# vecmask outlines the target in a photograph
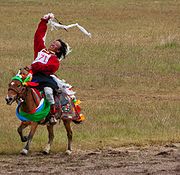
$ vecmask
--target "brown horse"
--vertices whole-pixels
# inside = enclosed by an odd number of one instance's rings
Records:
[[[21,102],[21,110],[27,113],[31,113],[35,108],[37,108],[41,100],[37,98],[37,94],[36,93],[31,86],[24,85],[21,79],[13,79],[9,84],[7,97],[5,98],[8,105],[10,105],[14,102],[16,101],[17,103]],[[22,142],[27,142],[24,148],[22,149],[21,154],[26,155],[27,155],[30,147],[30,144],[35,133],[38,125],[41,122],[36,122],[32,121],[28,122],[24,121],[26,122],[21,122],[21,123],[17,130],[20,136]],[[71,121],[70,119],[65,119],[61,118],[61,114],[62,114],[60,107],[59,106],[59,110],[57,118],[63,121],[65,128],[67,132],[68,144],[66,152],[67,154],[71,154],[72,152],[71,144],[72,142],[72,130],[70,125]],[[43,153],[45,154],[49,154],[50,150],[54,137],[53,126],[55,126],[51,124],[47,124],[48,136],[48,143],[44,149]],[[31,128],[29,133],[27,137],[23,135],[23,130],[28,126],[32,127]],[[46,118],[46,116],[43,117]]]

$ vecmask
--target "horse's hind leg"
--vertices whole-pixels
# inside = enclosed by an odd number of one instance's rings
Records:
[[[43,153],[45,154],[49,154],[52,143],[54,138],[54,134],[53,127],[55,125],[47,125],[48,135],[48,140],[49,138],[48,143],[44,149]]]
[[[27,155],[29,150],[30,144],[34,135],[38,125],[38,123],[34,122],[32,122],[31,127],[31,129],[28,136],[27,142],[24,148],[21,152],[21,154],[26,155]]]
[[[69,120],[63,120],[63,122],[67,132],[68,142],[68,146],[66,152],[66,154],[70,155],[72,152],[71,143],[72,145],[72,130],[70,125],[71,121]]]
[[[17,130],[20,136],[22,142],[26,142],[28,138],[27,136],[23,136],[23,131],[26,127],[30,125],[30,123],[28,122],[21,122],[21,124],[18,128]]]

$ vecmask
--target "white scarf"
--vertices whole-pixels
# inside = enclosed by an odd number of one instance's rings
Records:
[[[80,30],[82,32],[91,38],[91,33],[88,32],[85,28],[81,26],[77,23],[76,24],[64,25],[60,24],[56,22],[51,19],[50,18],[48,23],[50,24],[51,28],[51,30],[55,30],[53,29],[58,30],[60,28],[64,29],[68,29],[74,27],[78,27]]]

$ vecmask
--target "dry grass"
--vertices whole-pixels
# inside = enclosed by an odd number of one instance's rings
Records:
[[[14,1],[10,0],[0,0],[0,9],[2,14],[0,31],[1,35],[0,45],[1,53],[0,85],[1,93],[1,120],[0,129],[1,135],[0,152],[17,152],[22,147],[15,129],[20,122],[15,118],[15,105],[10,107],[5,105],[4,100],[8,83],[13,74],[15,74],[19,67],[27,65],[31,63],[33,58],[33,35],[40,17],[47,12],[51,11],[66,24],[77,22],[87,28],[93,35],[92,39],[87,38],[75,29],[71,29],[68,33],[63,31],[54,31],[48,33],[47,44],[55,38],[61,37],[69,43],[73,49],[71,55],[63,62],[58,75],[70,83],[74,85],[77,92],[77,96],[83,101],[82,106],[87,117],[86,121],[83,125],[77,126],[73,126],[74,132],[74,145],[76,149],[83,148],[81,149],[109,146],[116,146],[132,144],[142,145],[147,144],[162,144],[168,142],[180,142],[180,129],[179,125],[180,115],[179,107],[180,93],[179,83],[180,67],[179,50],[180,46],[179,19],[180,2],[167,0],[152,1],[126,0],[104,0],[92,1],[78,0],[70,1],[64,0],[60,2],[43,0],[37,2],[34,0],[29,1],[18,0]],[[58,126],[56,130],[56,138],[53,150],[63,150],[66,142],[66,135],[63,128]],[[34,139],[33,148],[39,150],[47,140],[45,128],[40,128]]]

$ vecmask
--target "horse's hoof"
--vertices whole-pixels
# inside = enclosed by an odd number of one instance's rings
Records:
[[[46,155],[50,153],[50,145],[49,144],[44,148],[43,153],[44,154]]]
[[[67,155],[71,155],[72,153],[72,151],[70,150],[66,150],[65,154]]]
[[[27,142],[28,138],[29,137],[25,136],[20,140],[23,142]]]
[[[23,149],[20,153],[22,155],[27,155],[28,154],[28,150],[27,149]]]
[[[41,152],[45,155],[49,155],[51,153],[49,152],[45,150],[44,150]]]

